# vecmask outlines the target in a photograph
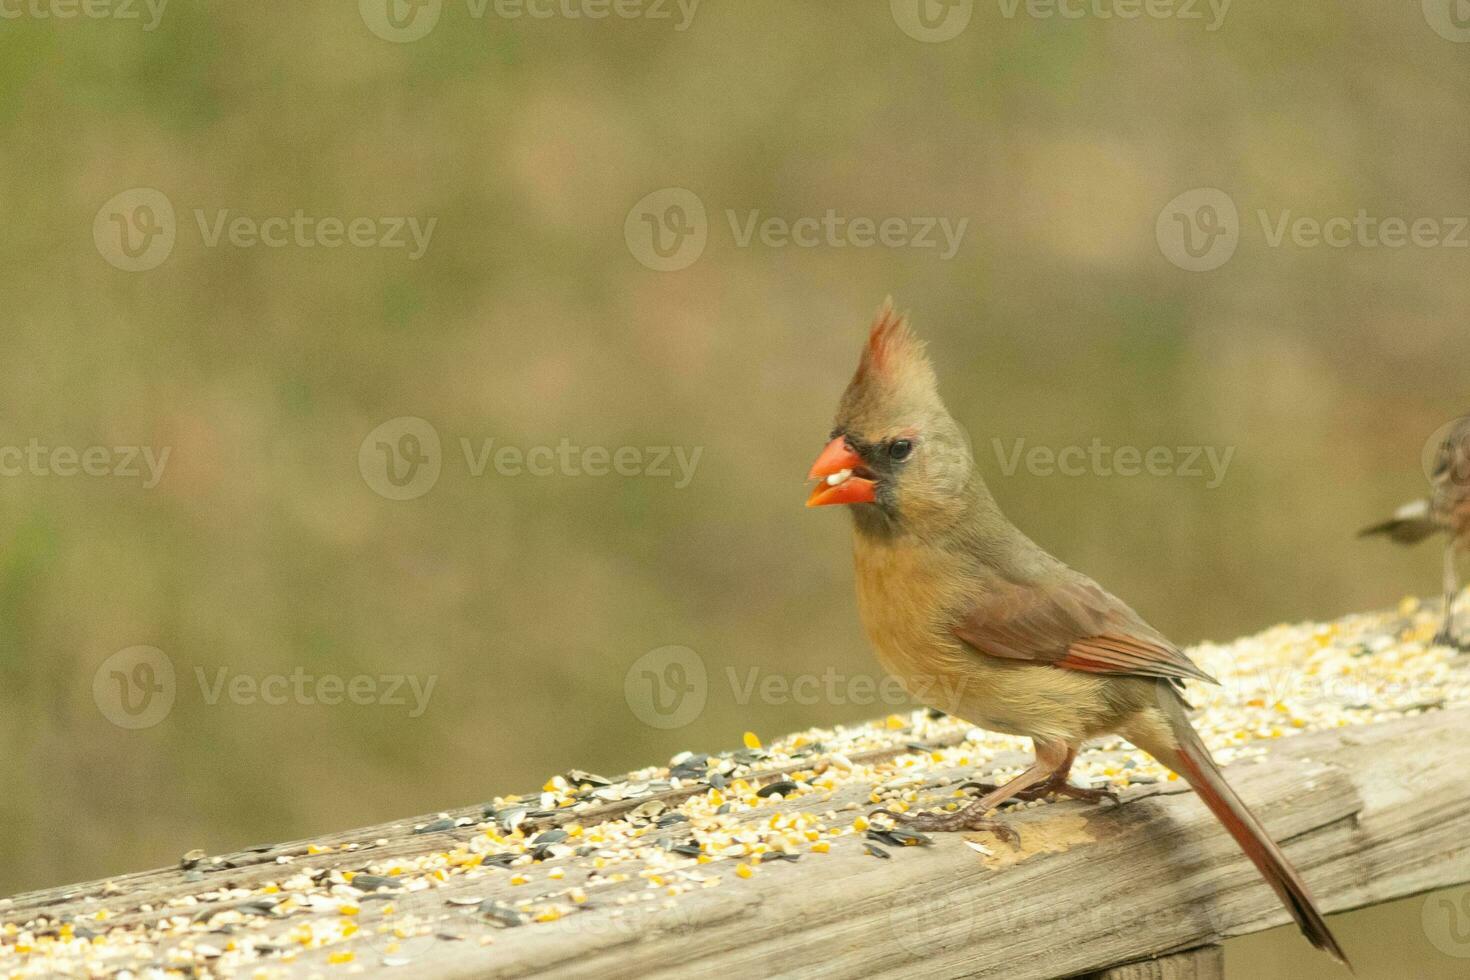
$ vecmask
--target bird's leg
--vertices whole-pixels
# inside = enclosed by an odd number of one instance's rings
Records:
[[[1010,842],[1016,842],[1019,838],[1015,831],[1003,823],[985,817],[990,811],[1029,788],[1045,783],[1070,760],[1073,750],[1063,742],[1045,742],[1034,740],[1037,755],[1033,765],[1005,784],[992,790],[968,805],[954,812],[935,811],[912,813],[898,813],[884,809],[874,811],[873,815],[886,814],[896,821],[919,830],[942,831],[987,830]]]
[[[1434,644],[1449,646],[1462,651],[1470,650],[1470,646],[1456,639],[1454,628],[1454,601],[1459,591],[1455,560],[1455,542],[1453,537],[1446,544],[1444,556],[1444,617],[1440,631],[1434,638]]]
[[[1076,756],[1076,748],[1069,748],[1067,756],[1064,762],[1045,783],[1026,791],[1025,799],[1043,799],[1051,795],[1059,796],[1096,803],[1106,799],[1115,804],[1119,802],[1118,796],[1110,790],[1088,788],[1071,783],[1068,778],[1071,768]]]
[[[1028,802],[1045,799],[1052,796],[1061,796],[1096,803],[1106,799],[1116,804],[1119,800],[1118,796],[1110,790],[1086,788],[1069,782],[1068,777],[1076,755],[1076,749],[1069,749],[1065,761],[1045,782],[1016,792],[1011,798],[1018,801]],[[961,783],[960,789],[974,788],[983,794],[993,793],[997,789],[996,785],[975,781]]]

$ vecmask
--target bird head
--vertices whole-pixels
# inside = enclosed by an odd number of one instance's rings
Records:
[[[922,343],[903,316],[895,312],[890,299],[877,313],[856,372],[841,398],[829,441],[811,468],[808,479],[817,481],[807,502],[809,506],[852,504],[857,512],[883,518],[889,523],[952,517],[962,512],[973,476],[973,459],[966,434],[948,413],[939,395],[936,376]]]

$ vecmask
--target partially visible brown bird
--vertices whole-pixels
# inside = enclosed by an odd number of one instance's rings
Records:
[[[945,408],[923,345],[889,303],[879,312],[854,377],[841,400],[830,440],[809,473],[817,482],[807,505],[850,504],[854,518],[857,591],[862,622],[883,666],[916,697],[983,728],[1032,738],[1036,762],[1002,787],[983,786],[978,800],[953,813],[888,814],[897,820],[930,830],[988,829],[1014,839],[1014,832],[988,815],[1004,801],[1059,794],[1094,801],[1112,795],[1070,784],[1067,777],[1079,748],[1089,739],[1118,733],[1185,778],[1262,873],[1313,945],[1347,962],[1299,874],[1224,778],[1188,719],[1184,680],[1213,680],[1123,602],[1037,546],[1005,518],[979,474],[964,433]],[[932,704],[940,689],[952,703]]]
[[[1456,563],[1456,551],[1470,551],[1470,415],[1465,415],[1448,426],[1430,464],[1431,493],[1429,497],[1414,501],[1399,508],[1390,520],[1362,529],[1358,537],[1382,534],[1399,544],[1414,545],[1437,533],[1446,534],[1443,561],[1444,619],[1434,642],[1464,650],[1470,649],[1470,643],[1456,638],[1454,628],[1454,602],[1459,590]]]

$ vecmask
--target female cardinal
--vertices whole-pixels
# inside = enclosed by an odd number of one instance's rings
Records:
[[[977,471],[965,436],[941,401],[934,372],[920,341],[888,302],[878,313],[855,375],[842,396],[830,441],[809,471],[815,485],[807,506],[852,505],[857,591],[862,622],[882,664],[921,700],[940,683],[952,701],[944,710],[984,728],[1032,738],[1036,761],[1020,775],[1000,787],[983,786],[978,800],[953,813],[888,814],[897,820],[930,830],[988,829],[1013,838],[1014,833],[986,815],[1011,798],[1036,799],[1053,793],[1094,801],[1110,794],[1071,785],[1067,775],[1080,746],[1088,739],[1118,733],[1186,779],[1275,890],[1309,941],[1346,965],[1347,961],[1296,870],[1225,780],[1187,716],[1183,680],[1214,681],[1121,600],[1040,548],[1004,517]]]

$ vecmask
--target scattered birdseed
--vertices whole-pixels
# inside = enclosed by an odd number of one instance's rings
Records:
[[[575,769],[549,779],[538,793],[497,796],[483,805],[298,845],[260,846],[214,858],[192,850],[171,870],[0,900],[0,977],[104,976],[149,978],[170,975],[274,979],[295,964],[305,976],[333,963],[346,972],[413,963],[435,942],[514,940],[504,930],[572,928],[585,915],[612,917],[678,906],[684,893],[699,889],[780,887],[786,864],[806,853],[909,859],[904,849],[934,843],[930,837],[866,816],[876,803],[898,812],[959,803],[969,780],[1000,782],[1029,763],[1032,748],[1026,739],[984,732],[945,714],[923,709],[866,724],[798,732],[763,745],[751,732],[732,753],[680,753],[668,762],[611,779]],[[1281,625],[1225,645],[1201,644],[1190,654],[1223,685],[1190,685],[1196,726],[1223,763],[1264,756],[1274,741],[1301,733],[1361,725],[1470,703],[1470,657],[1432,643],[1439,619],[1437,605],[1410,601],[1394,611],[1350,616],[1332,623]],[[1174,775],[1117,737],[1086,745],[1073,769],[1080,782],[1116,791],[1175,780]],[[977,854],[992,853],[985,843],[964,839]],[[459,841],[442,835],[460,827]]]

